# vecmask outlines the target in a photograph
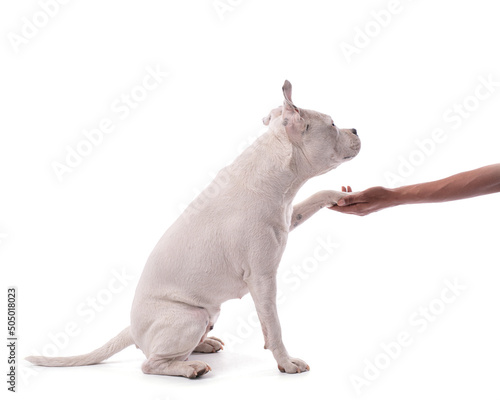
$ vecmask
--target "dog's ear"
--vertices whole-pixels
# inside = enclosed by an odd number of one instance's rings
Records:
[[[305,130],[306,126],[304,119],[300,116],[300,112],[298,108],[293,104],[292,99],[292,86],[290,82],[286,80],[282,88],[284,96],[283,108],[282,115],[282,123],[289,138],[293,142],[300,142],[302,134]]]

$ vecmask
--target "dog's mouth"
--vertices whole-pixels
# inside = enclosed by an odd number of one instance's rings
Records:
[[[352,147],[351,148],[352,154],[347,156],[343,157],[343,160],[348,161],[346,160],[350,160],[356,157],[358,154],[360,150],[361,146],[359,144]]]

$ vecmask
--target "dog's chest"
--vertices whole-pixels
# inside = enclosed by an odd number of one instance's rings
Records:
[[[284,207],[281,211],[281,215],[280,222],[273,226],[273,230],[276,241],[278,245],[283,250],[286,245],[289,229],[291,222],[293,211],[293,207],[291,204]]]
[[[293,213],[293,206],[291,203],[287,205],[285,209],[285,223],[287,228],[289,228],[291,224],[291,221]]]

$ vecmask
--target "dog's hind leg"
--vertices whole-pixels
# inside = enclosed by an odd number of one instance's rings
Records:
[[[218,319],[219,314],[218,312],[212,316],[210,323],[201,341],[198,345],[192,352],[205,353],[214,353],[223,350],[224,342],[220,339],[216,337],[207,337],[209,332],[212,330],[217,319]]]
[[[142,371],[147,374],[182,376],[190,378],[195,378],[204,374],[212,369],[205,362],[197,361],[187,361],[187,358],[205,338],[210,326],[210,319],[208,311],[203,308],[193,306],[177,302],[167,302],[153,305],[155,313],[143,312],[137,319],[137,325],[143,329],[134,329],[133,333],[136,338],[138,345],[148,358],[142,365]],[[134,328],[134,318],[132,326]]]

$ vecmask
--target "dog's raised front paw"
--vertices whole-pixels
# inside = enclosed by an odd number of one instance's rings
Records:
[[[278,364],[278,368],[281,372],[286,373],[291,373],[289,374],[305,372],[310,370],[310,368],[307,363],[304,362],[304,361],[297,358],[289,358],[283,361],[282,361]]]
[[[328,194],[327,199],[327,207],[331,207],[332,206],[337,205],[338,201],[344,197],[354,194],[355,193],[349,192],[343,192],[337,191],[331,190],[333,191],[327,191]]]
[[[223,347],[224,343],[219,339],[215,337],[208,337],[194,349],[194,352],[207,353],[213,353],[218,352],[218,351],[223,349]]]

